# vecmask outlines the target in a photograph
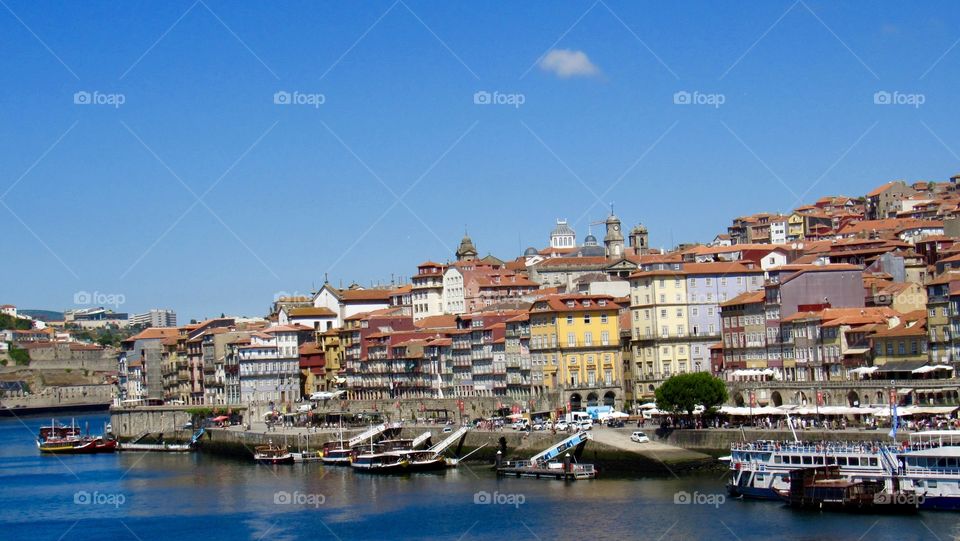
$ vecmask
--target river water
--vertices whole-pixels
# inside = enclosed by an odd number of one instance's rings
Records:
[[[258,466],[251,462],[194,454],[123,453],[85,456],[41,456],[33,441],[40,425],[49,422],[47,418],[0,419],[0,540],[130,539],[135,541],[194,539],[252,540],[329,539],[344,541],[375,539],[530,539],[769,540],[960,540],[960,514],[927,512],[907,517],[850,515],[793,511],[776,503],[724,499],[724,479],[718,474],[696,474],[678,478],[604,479],[566,483],[552,480],[498,479],[485,467],[474,465],[443,473],[392,477],[357,474],[350,469],[317,465]],[[103,427],[106,415],[77,417],[80,426]]]

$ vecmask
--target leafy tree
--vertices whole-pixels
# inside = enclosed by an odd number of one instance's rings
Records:
[[[15,318],[7,314],[0,314],[0,329],[7,330],[7,329],[18,330],[28,330],[32,328],[32,322],[26,319]]]
[[[15,347],[12,343],[9,343],[9,355],[16,365],[21,366],[28,366],[30,362],[29,354],[27,350]]]
[[[675,375],[669,378],[655,391],[656,402],[657,408],[663,411],[678,412],[684,412],[691,415],[697,405],[701,405],[708,411],[712,410],[726,401],[728,397],[727,389],[723,381],[705,372],[698,372]]]

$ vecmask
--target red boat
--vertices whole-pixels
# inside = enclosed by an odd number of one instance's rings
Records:
[[[39,450],[44,453],[59,454],[80,454],[111,453],[116,451],[117,441],[113,439],[105,439],[101,437],[68,437],[66,438],[55,438],[37,442]]]
[[[72,423],[70,426],[62,425],[53,420],[50,426],[42,426],[37,441],[38,448],[42,453],[61,454],[79,454],[112,453],[118,448],[116,439],[105,438],[101,436],[82,436],[79,428]]]

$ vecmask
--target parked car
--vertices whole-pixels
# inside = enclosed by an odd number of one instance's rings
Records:
[[[453,430],[452,426],[446,426],[442,429],[442,433],[449,433],[453,432]]]
[[[632,433],[632,434],[630,439],[637,443],[649,443],[649,438],[644,432],[636,431]]]
[[[559,431],[566,431],[568,428],[568,423],[565,421],[562,420],[558,421],[555,428]]]
[[[625,424],[622,420],[616,419],[611,419],[607,421],[607,426],[611,428],[622,428],[626,425]]]
[[[302,404],[297,407],[297,412],[303,413],[304,412],[309,412],[313,409],[313,405],[309,403],[305,404]]]
[[[586,420],[578,422],[576,427],[580,430],[592,430],[593,424],[594,423],[590,420]]]

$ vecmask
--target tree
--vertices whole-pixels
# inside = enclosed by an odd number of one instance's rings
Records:
[[[683,412],[692,415],[695,407],[701,405],[708,411],[712,410],[725,402],[728,398],[727,390],[723,381],[705,372],[697,372],[672,376],[656,389],[655,394],[657,408],[662,411]]]

